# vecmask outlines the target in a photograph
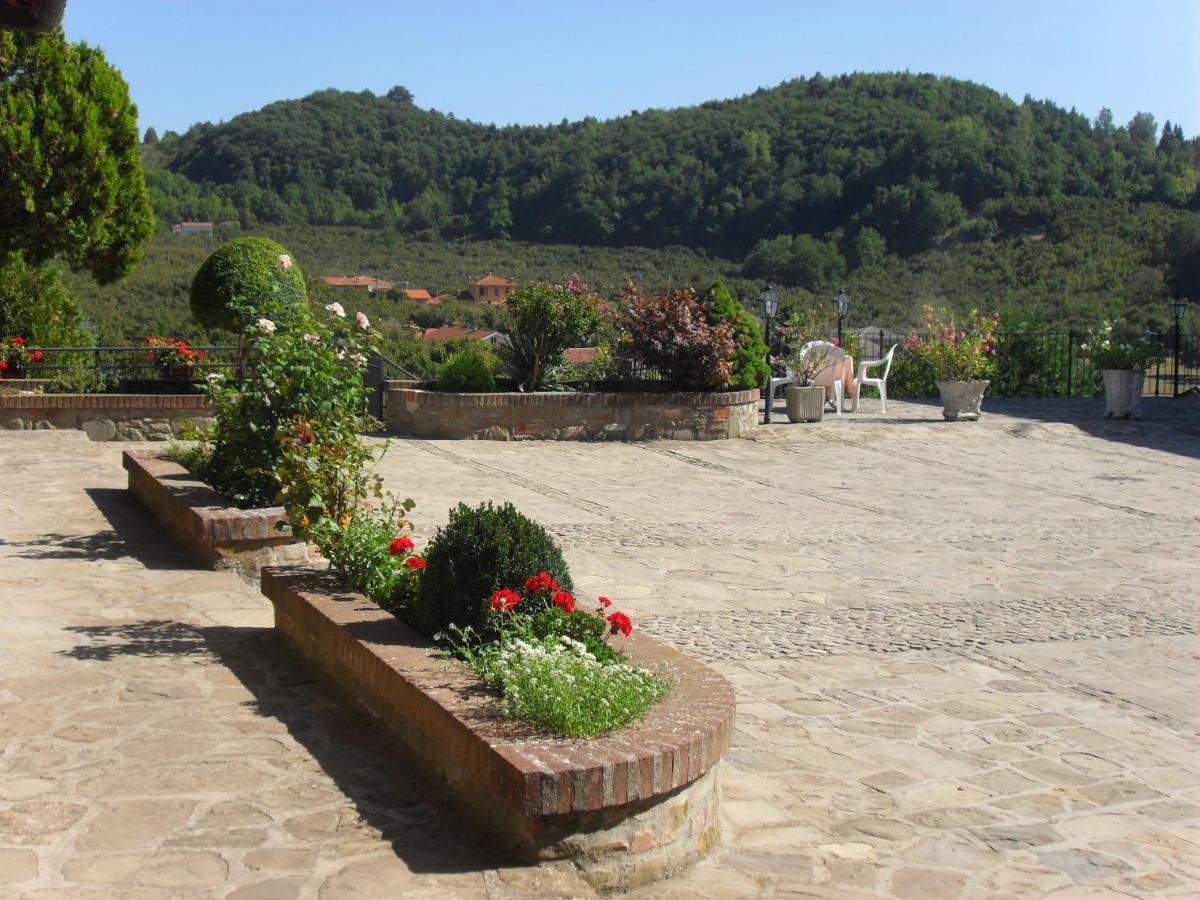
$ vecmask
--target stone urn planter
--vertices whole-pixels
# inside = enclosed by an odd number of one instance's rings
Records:
[[[1140,370],[1103,370],[1102,374],[1106,403],[1104,416],[1108,418],[1141,418],[1138,409],[1142,392],[1145,373]]]
[[[794,423],[822,421],[825,404],[825,388],[821,385],[809,385],[807,386],[786,386],[785,391],[786,405],[789,421]]]
[[[937,382],[943,405],[943,416],[946,421],[971,421],[978,420],[981,414],[981,403],[987,388],[990,384],[990,380],[973,380],[969,381],[953,381]]]

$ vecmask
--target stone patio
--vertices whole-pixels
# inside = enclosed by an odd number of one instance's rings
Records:
[[[771,425],[749,440],[708,443],[590,444],[396,441],[380,465],[391,488],[417,500],[418,537],[428,537],[454,501],[510,500],[559,536],[581,593],[613,596],[643,628],[717,666],[739,691],[739,729],[725,770],[724,836],[708,860],[641,893],[646,896],[1159,897],[1200,894],[1200,752],[1196,742],[1200,560],[1200,399],[1149,402],[1143,422],[1103,422],[1098,401],[987,401],[982,422],[943,424],[935,406],[896,402],[809,426]],[[588,889],[568,868],[505,868],[486,836],[461,820],[440,791],[286,655],[271,635],[269,603],[231,573],[198,572],[125,498],[120,445],[88,443],[82,432],[0,433],[7,476],[0,488],[0,617],[0,895],[20,897],[498,897],[587,895]]]

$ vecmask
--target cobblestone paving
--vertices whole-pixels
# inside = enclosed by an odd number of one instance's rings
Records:
[[[705,444],[584,445],[398,441],[380,465],[390,487],[417,500],[418,536],[428,538],[454,501],[509,500],[559,535],[581,593],[607,593],[644,627],[708,659],[736,685],[739,724],[724,776],[723,838],[706,861],[638,894],[649,897],[1160,897],[1200,895],[1200,770],[1196,583],[1200,574],[1200,404],[1151,402],[1142,423],[1102,423],[1095,402],[987,403],[981,423],[942,424],[932,406],[898,403],[810,426],[773,425],[751,440]],[[232,574],[197,572],[124,500],[118,446],[89,444],[66,434],[0,435],[7,475],[0,487],[0,621],[0,895],[19,897],[502,897],[587,895],[587,887],[566,867],[505,868],[482,836],[377,733],[314,682],[272,639],[268,605]]]
[[[915,607],[850,607],[831,613],[784,610],[746,615],[734,612],[702,613],[686,618],[649,617],[641,623],[647,631],[704,660],[795,658],[861,650],[884,652],[981,647],[998,644],[1197,634],[1196,600],[1180,597],[1147,609],[1131,609],[1127,603],[1093,598],[1023,599],[1000,603],[929,603]]]

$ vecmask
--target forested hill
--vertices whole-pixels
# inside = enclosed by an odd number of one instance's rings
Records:
[[[589,245],[689,246],[740,259],[766,239],[809,234],[843,257],[920,253],[968,222],[972,235],[984,240],[1015,224],[1034,230],[1051,214],[1044,202],[1072,197],[1197,209],[1200,142],[1142,112],[1122,127],[1104,110],[1094,121],[1044,101],[1014,102],[987,87],[947,78],[904,74],[858,74],[795,80],[739,98],[672,110],[649,110],[602,122],[592,119],[546,127],[481,125],[417,107],[407,90],[396,87],[385,96],[325,90],[300,100],[278,102],[217,126],[201,124],[180,135],[148,136],[144,154],[155,205],[161,218],[241,219],[241,224],[355,224],[426,236],[515,239]]]

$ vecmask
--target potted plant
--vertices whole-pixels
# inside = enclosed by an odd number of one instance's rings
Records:
[[[148,335],[145,340],[150,349],[147,354],[148,361],[155,366],[161,379],[168,380],[193,380],[198,360],[204,360],[207,351],[191,349],[186,341],[172,337],[163,339]]]
[[[1081,345],[1081,352],[1102,373],[1106,403],[1104,415],[1111,418],[1139,418],[1138,410],[1146,369],[1161,357],[1161,349],[1158,343],[1136,333],[1128,323],[1122,320],[1104,322],[1088,343]]]
[[[936,310],[931,306],[925,306],[925,334],[908,338],[907,344],[921,361],[933,372],[943,404],[943,418],[948,421],[974,421],[980,417],[982,399],[990,383],[986,376],[991,373],[996,352],[994,335],[999,319],[998,313],[987,315],[973,309],[967,321],[960,324],[947,310]]]
[[[21,379],[25,377],[28,364],[38,364],[42,358],[41,350],[28,348],[24,338],[20,336],[13,336],[4,340],[0,345],[0,377],[11,379]]]
[[[803,353],[803,347],[788,356],[788,366],[795,374],[797,382],[785,388],[787,414],[790,422],[796,423],[822,421],[826,399],[826,389],[824,385],[814,384],[815,376],[832,362],[829,346],[816,346]]]

